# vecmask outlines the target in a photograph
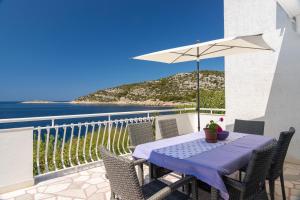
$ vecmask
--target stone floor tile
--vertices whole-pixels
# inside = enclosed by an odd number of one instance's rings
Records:
[[[70,185],[72,183],[59,183],[61,184],[57,184],[49,185],[45,191],[45,193],[55,193],[60,192],[67,189]]]
[[[89,199],[110,200],[110,188],[109,181],[105,177],[105,170],[103,166],[102,167],[98,167],[70,175],[65,176],[42,182],[32,187],[0,195],[0,199],[6,200],[29,199],[45,199],[78,200]],[[287,198],[287,200],[300,200],[300,175],[296,175],[296,170],[300,171],[300,165],[285,164],[284,170],[289,173],[284,173]],[[176,174],[172,174],[164,177],[164,182],[170,183],[178,180],[181,176]],[[279,180],[277,180],[275,193],[276,193],[275,199],[277,200],[282,199],[281,194],[281,189]],[[145,183],[149,182],[148,169],[147,167],[144,168],[145,176]],[[209,194],[204,193],[200,195],[201,199],[207,199]],[[267,190],[268,188],[268,181],[267,183]]]
[[[300,200],[300,190],[298,189],[292,189],[290,190],[291,196],[298,196]]]
[[[83,198],[85,199],[86,197],[85,192],[83,190],[79,189],[69,189],[56,193],[57,196],[63,196],[75,198]]]
[[[72,198],[70,197],[65,197],[59,196],[58,195],[57,200],[72,200]]]
[[[284,184],[285,188],[294,188],[295,184],[293,184],[293,183],[289,181],[285,181]]]
[[[103,178],[99,177],[95,177],[97,178],[91,178],[85,181],[88,183],[91,184],[98,184],[104,181]]]
[[[89,176],[78,176],[80,177],[76,177],[75,179],[72,179],[76,182],[83,182],[89,179],[91,177]]]
[[[89,200],[106,200],[105,194],[103,193],[96,193],[94,194],[87,199]]]
[[[73,184],[69,184],[71,185],[67,188],[72,189],[82,189],[82,187],[84,184],[84,182],[78,182],[80,183],[76,182],[71,183]]]
[[[48,197],[50,198],[45,198],[45,200],[57,200],[57,197]]]
[[[82,171],[78,173],[80,174],[78,175],[85,176],[89,176],[90,174],[86,171]]]
[[[25,190],[17,190],[15,191],[3,194],[0,195],[0,199],[6,199],[13,198],[19,196],[21,196],[26,194]]]
[[[37,189],[37,191],[41,193],[42,192],[44,192],[47,187],[48,186],[38,186]]]
[[[284,174],[295,175],[299,175],[300,173],[299,169],[286,168],[284,171]]]
[[[289,200],[300,200],[300,196],[290,196]]]
[[[106,200],[110,200],[111,196],[111,192],[106,192],[105,194]]]
[[[96,191],[99,189],[94,185],[90,185],[89,187],[85,189],[85,194],[86,192],[87,197],[89,197],[93,194],[97,192]]]
[[[91,185],[87,183],[84,183],[81,188],[82,189],[84,190],[85,189]]]
[[[96,192],[106,192],[110,191],[110,186],[105,186],[107,187],[103,187],[97,190],[99,191]]]
[[[297,189],[299,189],[300,191],[300,184],[294,184],[294,188]]]
[[[26,195],[19,196],[14,199],[16,200],[30,200],[34,199],[34,196],[31,194],[24,194]]]
[[[284,168],[286,168],[297,169],[295,170],[299,169],[299,165],[286,162],[285,161]]]
[[[34,199],[38,199],[38,200],[42,199],[46,199],[53,198],[54,197],[55,199],[55,195],[50,194],[38,193],[34,195]]]
[[[107,182],[103,182],[98,184],[97,183],[97,188],[100,189],[104,187],[108,187],[109,185],[109,183]]]
[[[25,191],[29,194],[36,194],[38,192],[36,188],[32,188],[34,189],[29,189]]]

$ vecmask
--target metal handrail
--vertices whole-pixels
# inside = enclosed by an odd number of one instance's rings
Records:
[[[63,170],[71,170],[74,166],[76,168],[90,164],[94,164],[101,160],[101,155],[98,154],[98,149],[100,145],[104,146],[115,154],[126,155],[132,151],[128,148],[130,143],[127,129],[129,125],[136,123],[147,122],[154,124],[157,116],[161,113],[176,113],[181,114],[187,111],[196,111],[196,108],[183,108],[179,109],[147,110],[141,111],[119,112],[86,114],[72,115],[50,116],[39,117],[19,118],[0,119],[0,123],[32,122],[43,121],[51,121],[52,124],[34,127],[33,129],[34,158],[34,172],[37,177],[47,176],[53,174],[61,172]],[[103,119],[89,119],[85,122],[75,122],[64,124],[55,124],[55,120],[82,118],[92,118],[95,117],[106,117]],[[206,113],[211,115],[215,112],[225,112],[225,109],[202,108],[201,111],[206,111]],[[113,116],[124,116],[115,119]],[[138,115],[136,116],[129,116],[131,115]]]
[[[55,120],[64,119],[88,118],[95,117],[105,117],[120,116],[124,115],[143,114],[148,114],[157,113],[176,112],[180,112],[197,110],[194,108],[184,108],[180,109],[175,109],[155,110],[135,111],[124,112],[120,112],[100,113],[88,114],[68,115],[49,116],[39,117],[34,117],[18,118],[14,118],[0,119],[0,124],[3,123],[9,123],[24,122],[45,121],[50,121],[52,122],[52,126],[54,126],[55,122]],[[220,111],[225,112],[225,109],[205,108],[200,108],[200,111],[210,111],[211,115],[214,111]]]

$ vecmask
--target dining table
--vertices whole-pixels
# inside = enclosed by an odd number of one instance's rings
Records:
[[[223,177],[231,174],[246,166],[250,159],[253,151],[271,143],[275,139],[271,137],[258,135],[233,132],[229,132],[229,136],[225,140],[214,143],[206,143],[204,131],[199,131],[170,138],[157,140],[152,142],[141,144],[136,147],[133,153],[133,157],[137,159],[145,159],[149,162],[157,166],[165,168],[181,174],[193,176],[205,183],[211,186],[211,190],[214,195],[211,195],[211,199],[216,199],[218,195],[225,200],[229,200],[229,194],[223,181]]]

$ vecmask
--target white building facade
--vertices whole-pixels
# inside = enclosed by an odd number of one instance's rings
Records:
[[[225,58],[225,83],[226,105],[226,118],[227,128],[231,129],[235,119],[263,120],[266,122],[265,129],[265,135],[269,135],[278,138],[281,131],[288,130],[290,126],[296,127],[296,132],[292,140],[288,154],[288,160],[293,162],[300,163],[300,34],[296,25],[300,20],[296,20],[300,16],[291,16],[279,3],[274,0],[224,0],[224,33],[225,37],[261,33],[265,33],[265,39],[271,47],[275,49],[274,53],[259,52],[254,54],[246,54],[234,56],[229,56]],[[281,2],[290,2],[293,0],[283,0]],[[296,4],[293,4],[293,10],[300,10],[295,8]]]

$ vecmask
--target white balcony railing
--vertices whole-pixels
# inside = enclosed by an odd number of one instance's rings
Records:
[[[43,121],[50,121],[49,125],[34,127],[33,132],[33,147],[34,173],[36,177],[52,174],[67,169],[76,168],[100,161],[101,158],[98,152],[98,147],[102,144],[116,154],[123,155],[130,153],[129,144],[129,139],[127,131],[127,126],[132,123],[146,122],[150,121],[154,125],[155,118],[161,114],[192,112],[196,110],[193,108],[185,108],[183,109],[150,110],[146,111],[122,112],[73,115],[38,117],[26,118],[0,119],[0,123],[36,122]],[[65,124],[58,124],[58,120],[82,119],[87,118],[90,122],[77,122]],[[211,114],[216,114],[225,113],[225,109],[211,109],[201,109],[201,112]],[[97,119],[92,122],[92,118]],[[105,119],[106,120],[98,120],[100,118]]]

